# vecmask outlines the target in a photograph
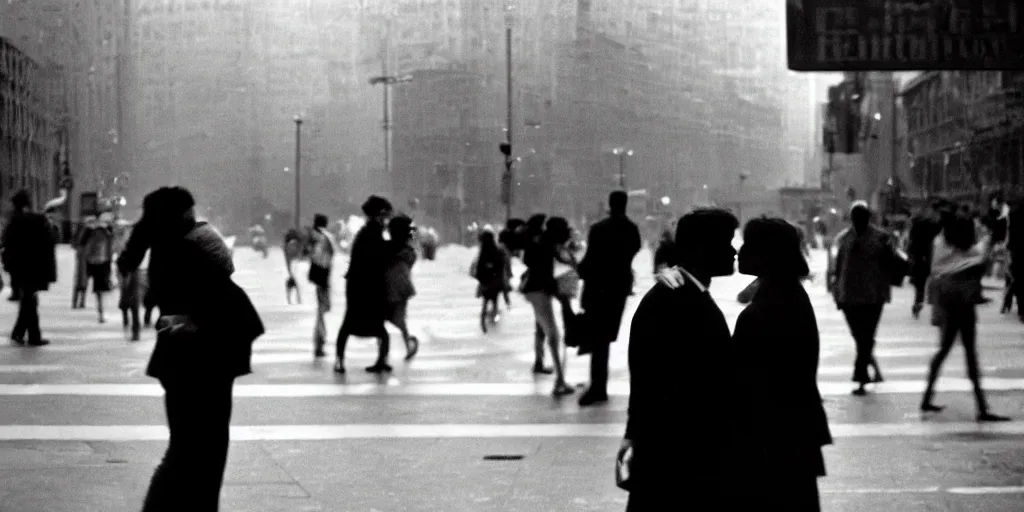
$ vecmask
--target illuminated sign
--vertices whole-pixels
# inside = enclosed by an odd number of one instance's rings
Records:
[[[1024,36],[1021,25],[1024,0],[787,0],[788,60],[790,69],[798,71],[894,71],[917,70],[1024,70]]]

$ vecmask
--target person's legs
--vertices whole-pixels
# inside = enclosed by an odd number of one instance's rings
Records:
[[[940,411],[943,407],[936,406],[932,403],[934,395],[934,387],[939,375],[940,370],[954,343],[957,335],[960,331],[959,318],[955,311],[949,310],[943,315],[942,325],[939,326],[940,332],[940,346],[939,350],[933,358],[930,364],[926,389],[923,396],[921,406],[922,411],[930,412],[935,411]]]
[[[854,393],[860,394],[864,393],[864,386],[872,380],[868,375],[868,369],[871,359],[869,347],[870,343],[870,315],[869,306],[847,306],[843,309],[844,315],[856,345],[856,355],[852,380],[860,385]]]
[[[548,345],[554,362],[554,368],[556,375],[556,382],[553,392],[557,395],[569,394],[573,391],[565,382],[563,365],[561,359],[561,338],[554,315],[553,305],[551,296],[541,292],[527,293],[527,298],[533,307],[536,320],[548,341]]]
[[[481,301],[480,324],[483,333],[487,333],[488,312],[488,308],[489,298],[486,296],[484,296]]]
[[[141,328],[140,323],[139,306],[137,303],[132,305],[130,309],[131,317],[132,341],[138,341],[140,338],[140,330]]]
[[[390,335],[385,329],[378,339],[379,340],[377,361],[373,365],[366,368],[366,371],[372,373],[379,373],[391,371],[392,367],[388,363],[390,348]]]
[[[326,343],[326,337],[327,333],[326,329],[325,316],[330,307],[329,300],[330,289],[326,287],[316,286],[317,305],[315,325],[313,337],[314,345],[314,353],[315,357],[323,357],[325,354],[323,348]]]
[[[41,336],[40,320],[38,310],[38,296],[35,290],[22,288],[20,295],[19,320],[23,321],[22,327],[25,331],[27,335],[27,343],[31,345],[42,345],[47,343]]]

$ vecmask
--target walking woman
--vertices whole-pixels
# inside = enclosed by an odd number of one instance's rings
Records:
[[[338,334],[337,341],[335,372],[341,374],[346,372],[344,364],[345,350],[348,338],[352,336],[377,338],[379,342],[378,360],[374,364],[366,368],[366,372],[375,373],[391,372],[392,368],[386,360],[390,345],[390,339],[385,327],[387,312],[387,303],[385,274],[389,267],[388,246],[383,237],[383,232],[393,212],[392,204],[379,196],[370,196],[361,208],[368,220],[356,235],[352,247],[349,267],[346,277],[346,313]]]
[[[251,373],[250,361],[253,341],[264,333],[263,324],[245,292],[232,281],[233,265],[230,251],[219,234],[208,224],[196,221],[192,195],[184,188],[164,187],[146,196],[143,203],[143,213],[117,262],[119,272],[128,274],[136,270],[149,250],[150,254],[150,287],[162,315],[158,322],[157,340],[147,368],[147,375],[158,379],[165,391],[165,406],[170,438],[164,458],[154,473],[142,512],[217,511],[229,447],[233,386],[235,378]]]
[[[738,456],[742,456],[746,468],[762,476],[744,492],[745,504],[736,510],[782,510],[798,512],[818,512],[820,508],[817,479],[826,475],[821,447],[833,443],[817,382],[820,342],[814,309],[801,281],[810,274],[803,254],[798,230],[781,218],[752,219],[746,226],[738,259],[739,272],[757,277],[760,284],[749,305],[739,316],[733,337],[733,345],[739,367],[735,373],[740,377],[734,396],[744,396],[744,417],[751,419],[738,424],[734,437]],[[763,389],[764,383],[772,383],[768,389]]]
[[[559,302],[564,327],[568,330],[570,325],[574,322],[575,316],[571,300],[577,296],[579,291],[579,276],[577,270],[578,262],[575,255],[575,249],[572,237],[572,230],[566,218],[560,217],[552,217],[547,220],[545,229],[546,235],[554,246],[555,254],[555,268],[553,273],[555,277],[556,285],[555,299]]]
[[[104,213],[99,219],[88,224],[82,234],[80,244],[83,248],[85,255],[87,274],[92,281],[97,303],[98,323],[105,323],[103,300],[103,295],[111,291],[112,287],[111,275],[113,250],[113,228],[109,220],[105,218],[108,214]]]
[[[968,217],[947,212],[944,216],[942,234],[936,238],[934,245],[931,278],[928,289],[933,315],[933,324],[940,328],[940,347],[930,364],[928,382],[921,404],[922,413],[939,412],[944,408],[933,403],[934,387],[943,364],[959,334],[963,343],[969,378],[973,384],[977,410],[977,422],[1007,421],[1010,419],[990,413],[981,384],[976,342],[976,304],[983,303],[981,279],[987,268],[987,240],[976,241],[974,221]]]
[[[405,361],[409,361],[416,356],[419,348],[419,339],[409,334],[408,324],[408,302],[416,293],[412,279],[411,272],[417,258],[413,242],[414,228],[412,218],[399,214],[388,223],[388,231],[390,239],[387,243],[390,264],[386,275],[387,297],[386,319],[399,329],[405,343],[406,353]],[[381,357],[386,362],[389,355],[385,354]]]
[[[332,234],[327,230],[328,221],[327,217],[321,213],[314,216],[313,228],[309,233],[311,246],[310,263],[308,278],[315,287],[317,302],[316,318],[313,335],[314,357],[320,358],[325,356],[324,347],[327,335],[325,319],[325,315],[330,311],[332,303],[332,296],[331,277],[336,243]]]
[[[482,300],[480,316],[480,323],[482,331],[487,334],[487,324],[496,324],[498,319],[498,303],[499,297],[505,290],[507,281],[506,276],[506,271],[508,264],[506,252],[496,244],[494,232],[484,230],[479,237],[480,250],[477,257],[473,276],[478,282],[478,295]]]
[[[556,397],[572,394],[575,390],[566,383],[560,354],[561,337],[554,314],[553,300],[557,290],[557,284],[554,277],[554,267],[556,252],[556,245],[543,229],[545,219],[545,215],[536,215],[528,221],[528,230],[529,240],[524,252],[524,262],[527,268],[524,282],[520,285],[520,290],[533,308],[536,326],[539,332],[535,332],[535,356],[534,373],[550,373],[544,366],[544,340],[547,339],[553,360],[556,379],[552,393]]]

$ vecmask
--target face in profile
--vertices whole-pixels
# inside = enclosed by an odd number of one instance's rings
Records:
[[[728,276],[734,274],[737,252],[733,244],[734,233],[731,231],[722,231],[721,233],[717,233],[708,241],[707,250],[707,265],[712,277]]]

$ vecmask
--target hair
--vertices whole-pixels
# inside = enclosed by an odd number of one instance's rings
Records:
[[[362,212],[368,217],[375,217],[386,212],[394,211],[390,202],[386,199],[375,195],[370,195],[361,207]]]
[[[701,247],[703,242],[714,236],[734,233],[739,226],[739,222],[733,213],[727,210],[718,208],[700,208],[683,215],[676,224],[675,240],[677,249],[677,259],[685,264],[696,248]]]
[[[547,219],[545,231],[549,238],[549,241],[555,244],[561,244],[567,242],[571,237],[572,231],[567,220],[562,217],[555,216]]]
[[[870,222],[872,214],[870,209],[862,204],[858,204],[851,208],[850,217],[855,230],[858,231],[862,231],[867,228]]]
[[[405,215],[398,215],[392,219],[388,225],[388,231],[392,241],[402,242],[403,243],[408,241],[412,236],[412,228],[413,220],[409,217]]]
[[[314,215],[313,224],[313,228],[325,228],[328,224],[328,217],[323,214],[318,213]]]
[[[976,234],[974,220],[968,215],[961,213],[949,215],[944,219],[943,226],[943,235],[946,241],[955,248],[966,251],[970,249],[976,242]]]
[[[746,225],[743,232],[743,244],[741,248],[741,271],[759,277],[780,277],[803,278],[811,273],[801,248],[801,233],[799,229],[783,219],[765,216],[750,220]],[[749,268],[742,268],[748,264]]]
[[[181,217],[187,211],[195,206],[195,201],[191,193],[186,188],[174,186],[176,187],[162,187],[145,196],[143,202],[143,215],[160,224],[167,224]]]
[[[612,214],[625,214],[628,203],[628,195],[625,191],[617,190],[609,193],[609,208]]]
[[[533,214],[526,223],[528,235],[533,236],[541,234],[543,231],[547,218],[546,214],[539,213],[541,214]]]
[[[19,209],[24,209],[30,207],[32,202],[30,195],[28,191],[24,189],[18,191],[12,196],[11,201],[14,208]]]

